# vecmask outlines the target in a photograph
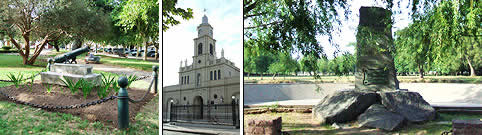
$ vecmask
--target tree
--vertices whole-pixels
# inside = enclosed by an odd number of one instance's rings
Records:
[[[397,63],[411,67],[416,66],[421,74],[420,78],[423,78],[424,69],[431,69],[445,74],[459,70],[462,64],[466,64],[470,71],[472,76],[476,75],[474,67],[479,67],[477,62],[481,60],[480,53],[480,38],[482,31],[480,24],[481,16],[481,12],[480,4],[471,0],[444,0],[434,4],[428,4],[423,11],[415,12],[413,16],[414,22],[407,28],[398,32],[397,43],[397,56],[400,57]],[[414,64],[406,60],[415,60]],[[458,62],[462,60],[463,62]]]
[[[307,72],[311,75],[310,76],[314,75],[316,79],[318,77],[316,72],[318,69],[317,64],[317,60],[316,56],[313,55],[309,55],[304,57],[300,60],[300,65],[301,71]],[[311,73],[313,72],[314,74]]]
[[[118,26],[122,26],[126,32],[131,32],[135,35],[137,43],[145,43],[144,60],[147,60],[147,55],[149,43],[149,40],[156,39],[159,35],[159,5],[158,0],[127,0],[117,16],[119,20],[117,23]],[[140,49],[137,50],[140,51]]]
[[[265,53],[261,53],[259,56],[254,59],[255,66],[255,70],[256,72],[261,74],[261,81],[263,78],[263,73],[267,72],[269,68],[269,64],[270,66],[274,61],[274,59],[271,54]]]
[[[278,73],[282,73],[286,74],[287,73],[293,72],[295,71],[297,67],[296,63],[298,63],[293,59],[292,59],[290,54],[289,53],[285,53],[281,52],[279,53],[278,54],[278,59],[274,60],[276,61],[270,65],[269,64],[268,71],[271,73],[273,73],[273,81]]]
[[[69,1],[61,0],[24,0],[20,1],[14,0],[2,0],[0,3],[0,34],[5,34],[17,49],[19,54],[23,59],[23,64],[28,65],[33,65],[43,49],[48,42],[58,40],[63,36],[72,37],[79,37],[93,39],[99,38],[109,32],[108,20],[101,11],[94,9],[88,5],[87,1],[81,0],[73,0]],[[30,47],[33,43],[35,48],[31,57]],[[20,37],[23,41],[23,47],[20,39]]]
[[[177,16],[180,16],[182,19],[187,20],[191,19],[194,17],[192,15],[193,13],[191,8],[184,9],[180,8],[176,8],[177,0],[163,0],[162,2],[163,6],[162,13],[163,17],[162,24],[162,28],[163,32],[167,31],[171,26],[178,25],[180,22],[173,17]]]

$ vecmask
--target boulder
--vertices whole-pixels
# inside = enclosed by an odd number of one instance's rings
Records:
[[[336,92],[328,96],[321,100],[318,104],[313,107],[312,115],[314,119],[319,121],[322,123],[341,123],[349,121],[356,120],[357,116],[364,112],[369,106],[377,102],[377,97],[376,93],[350,90],[348,91],[342,91]]]
[[[400,91],[396,90],[398,91],[380,92],[381,103],[390,111],[394,112],[401,115],[410,122],[418,123],[433,120],[436,116],[436,112],[434,108],[427,102],[423,98],[420,94],[416,92],[406,91]]]
[[[373,104],[362,114],[358,117],[358,122],[361,127],[377,128],[389,131],[393,131],[393,130],[398,128],[401,127],[404,121],[404,117],[395,113],[388,111],[383,105],[379,104]]]

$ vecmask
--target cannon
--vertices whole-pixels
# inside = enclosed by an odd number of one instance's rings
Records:
[[[68,63],[72,64],[73,63],[77,64],[76,58],[77,56],[87,52],[90,50],[88,46],[81,48],[73,50],[73,51],[62,54],[55,57],[53,61],[56,63]]]

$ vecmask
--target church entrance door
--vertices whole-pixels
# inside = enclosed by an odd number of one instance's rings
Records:
[[[203,100],[201,96],[197,96],[195,97],[194,98],[193,105],[194,105],[193,109],[194,119],[203,119]]]

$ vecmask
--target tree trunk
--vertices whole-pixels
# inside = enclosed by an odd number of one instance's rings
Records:
[[[249,71],[247,76],[248,78],[247,79],[249,80],[250,75]]]
[[[274,81],[275,79],[275,77],[277,73],[274,73],[273,77],[272,78]]]
[[[58,53],[60,50],[58,43],[58,41],[56,40],[52,43],[54,43],[53,47],[55,48]]]
[[[424,77],[423,65],[419,65],[418,68],[419,66],[420,79],[423,79]]]
[[[142,47],[138,46],[137,53],[136,52],[136,57],[139,57],[140,52],[141,48]]]
[[[146,40],[145,47],[144,56],[143,60],[146,61],[147,61],[147,57],[148,47],[148,43]]]
[[[155,47],[156,51],[155,49],[155,59],[158,60],[159,58],[159,54],[158,56],[159,52],[158,54],[159,48],[160,47]]]
[[[261,80],[263,80],[263,73],[261,73]]]
[[[468,63],[470,70],[470,76],[473,76],[471,77],[476,76],[476,74],[474,68],[471,63],[470,58],[469,60],[468,56],[466,56],[466,59]]]

